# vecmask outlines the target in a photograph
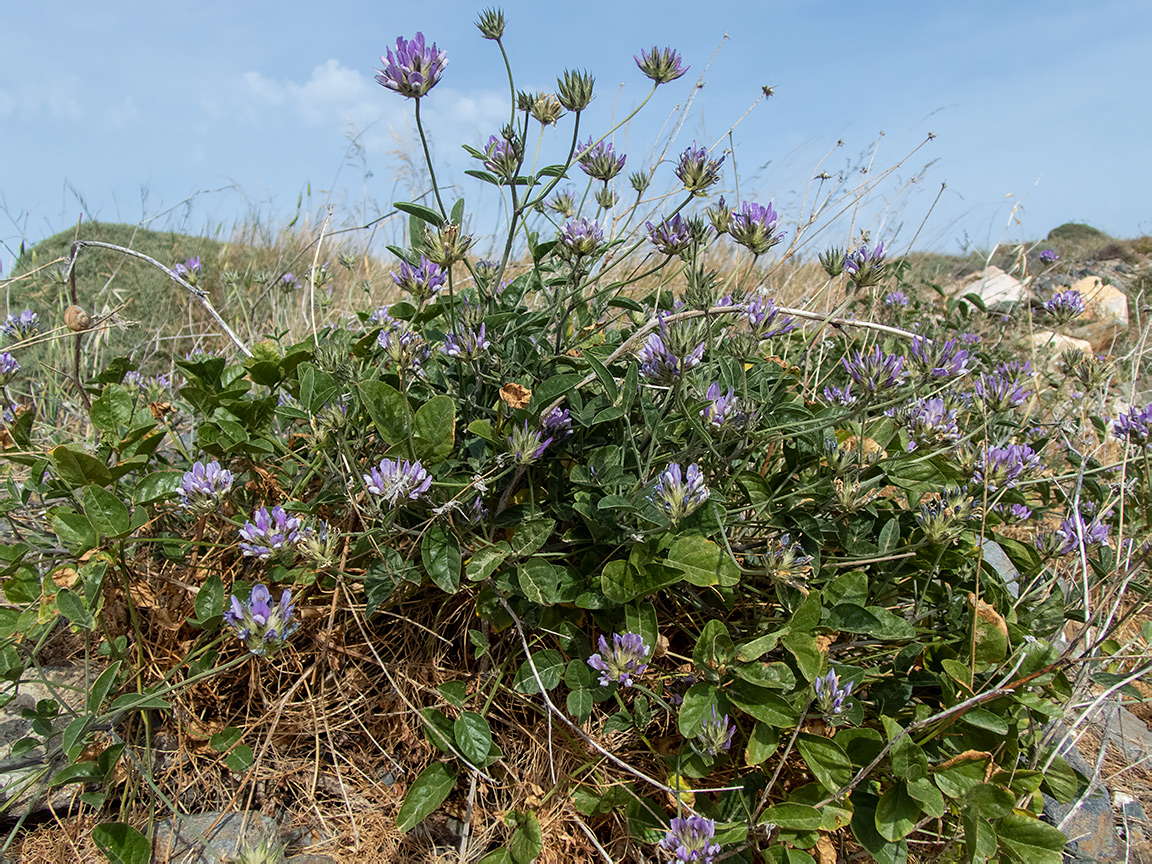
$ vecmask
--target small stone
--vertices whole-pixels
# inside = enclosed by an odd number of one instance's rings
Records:
[[[1039,354],[1044,353],[1049,356],[1048,368],[1054,374],[1059,372],[1060,355],[1067,350],[1074,349],[1087,354],[1094,353],[1091,343],[1085,340],[1075,338],[1059,333],[1044,330],[1035,332],[1027,339],[1027,344]]]
[[[153,860],[159,864],[215,864],[222,860],[233,860],[243,847],[255,847],[267,838],[279,843],[279,827],[274,820],[255,811],[225,813],[216,812],[204,813],[164,820],[156,825],[155,856]]]
[[[947,295],[955,297],[962,297],[967,294],[975,294],[980,297],[986,307],[990,310],[1009,307],[1022,302],[1026,302],[1029,297],[1029,290],[1023,283],[995,266],[989,266],[983,272],[971,275],[955,283],[947,289]]]
[[[1104,284],[1098,276],[1087,276],[1074,282],[1069,288],[1080,293],[1085,303],[1085,313],[1073,320],[1069,335],[1089,342],[1096,352],[1110,349],[1114,342],[1126,333],[1129,327],[1128,296],[1112,284]]]

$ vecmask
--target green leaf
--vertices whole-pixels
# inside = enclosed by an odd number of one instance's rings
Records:
[[[465,567],[466,576],[471,581],[479,581],[488,577],[505,561],[508,549],[500,547],[506,545],[502,543],[494,546],[488,546],[479,548],[468,561]]]
[[[398,210],[428,223],[434,227],[439,228],[444,224],[444,218],[439,212],[426,206],[409,202],[396,202],[392,205]]]
[[[421,717],[423,721],[423,730],[426,738],[432,745],[445,752],[455,754],[454,744],[455,734],[453,723],[441,710],[431,707],[426,707],[421,712]]]
[[[537,552],[551,536],[555,528],[555,519],[532,519],[518,525],[512,536],[508,541],[509,555],[514,558],[525,558]]]
[[[802,674],[807,680],[812,681],[820,675],[823,662],[823,655],[817,646],[815,637],[809,633],[788,632],[781,640],[784,646],[795,658]]]
[[[879,537],[878,547],[880,555],[886,555],[899,545],[900,537],[900,526],[898,517],[894,517],[889,519],[881,530]]]
[[[465,711],[458,717],[453,725],[455,741],[461,752],[473,765],[482,766],[491,749],[492,741],[492,735],[489,725],[483,716],[474,712]]]
[[[457,540],[454,535],[445,531],[440,525],[435,524],[425,533],[421,546],[421,559],[432,581],[446,593],[454,593],[459,589],[461,569],[461,557]]]
[[[1067,839],[1061,831],[1033,816],[1026,816],[1014,811],[1000,820],[995,824],[1001,850],[1007,853],[1010,858],[1027,864],[1061,864],[1063,857],[1062,853]]]
[[[112,864],[148,864],[152,859],[151,845],[146,837],[138,830],[124,823],[107,823],[95,826],[92,830],[92,839],[96,845]]]
[[[361,401],[382,438],[391,446],[407,439],[407,414],[405,397],[398,391],[383,381],[366,381],[359,385]]]
[[[571,391],[582,381],[584,376],[579,373],[563,373],[549,378],[538,385],[533,391],[533,403],[539,406],[541,411],[548,407],[558,396],[565,395]]]
[[[559,651],[549,649],[533,653],[532,658],[541,682],[547,690],[551,690],[558,686],[565,667],[563,658]],[[530,665],[526,659],[513,679],[513,688],[518,692],[531,695],[539,692],[539,687]]]
[[[790,692],[795,688],[796,682],[795,676],[790,667],[782,662],[739,663],[735,668],[736,674],[742,679],[752,684]]]
[[[876,809],[876,828],[880,835],[891,842],[899,841],[911,833],[920,817],[921,811],[920,805],[908,792],[904,783],[898,781],[882,795]]]
[[[1007,788],[991,783],[980,783],[975,785],[970,789],[965,797],[966,807],[970,808],[984,818],[997,819],[1012,813],[1015,806],[1015,797]]]
[[[107,537],[117,537],[127,534],[131,527],[130,513],[127,508],[116,495],[99,486],[92,485],[84,488],[82,494],[84,512],[90,524],[101,535]]]
[[[777,728],[792,728],[798,719],[797,713],[789,703],[777,694],[768,689],[749,684],[741,680],[734,680],[726,687],[725,694],[730,702],[755,719]]]
[[[780,735],[775,728],[758,721],[754,726],[746,746],[745,755],[746,764],[751,767],[763,763],[775,753],[779,746]]]
[[[861,846],[873,855],[878,864],[905,864],[907,860],[907,843],[904,839],[894,843],[888,841],[877,832],[876,823],[876,812],[878,800],[874,796],[858,792],[852,796],[853,812],[851,820],[852,831]]]
[[[126,693],[116,698],[112,703],[109,713],[113,713],[125,710],[168,710],[172,706],[164,699],[154,694],[148,693]]]
[[[133,400],[124,387],[118,384],[108,384],[99,398],[92,402],[90,415],[93,426],[103,432],[116,432],[118,427],[130,425],[133,413]]]
[[[133,493],[133,504],[142,505],[164,499],[175,493],[180,486],[184,472],[173,470],[151,472],[137,483]]]
[[[833,607],[843,603],[862,607],[866,605],[868,596],[868,584],[866,572],[857,570],[843,573],[822,589],[825,605]]]
[[[909,781],[916,780],[926,777],[928,772],[928,762],[923,750],[915,743],[910,735],[901,735],[903,728],[893,719],[885,715],[881,719],[888,738],[892,745],[891,753],[892,769],[896,776]]]
[[[512,811],[506,818],[506,822],[516,826],[512,836],[508,843],[508,848],[516,864],[529,864],[542,854],[544,848],[542,831],[537,816],[532,811]]]
[[[698,734],[705,719],[710,717],[711,711],[716,705],[717,699],[717,689],[712,685],[705,682],[694,684],[685,694],[678,713],[678,729],[681,735],[686,738],[692,738]]]
[[[87,736],[90,725],[94,718],[89,715],[81,715],[72,720],[65,729],[61,738],[61,748],[70,760],[75,761],[78,757]]]
[[[980,817],[972,811],[966,811],[961,814],[964,831],[965,860],[970,864],[986,864],[994,859],[997,851],[997,840],[995,830],[989,821]]]
[[[977,758],[967,758],[956,762],[943,769],[933,772],[933,779],[938,787],[949,798],[958,799],[963,797],[975,786],[983,780],[987,767],[990,754],[982,754]]]
[[[421,772],[409,789],[399,810],[397,818],[397,827],[402,832],[409,831],[438,808],[450,793],[456,781],[456,769],[444,763],[434,763]]]
[[[821,826],[821,815],[818,809],[811,806],[790,802],[782,802],[768,807],[762,812],[759,823],[772,823],[783,829],[799,831],[817,831]]]
[[[246,772],[253,764],[255,760],[255,756],[251,746],[244,744],[240,744],[233,749],[225,758],[225,763],[232,772],[239,774]]]
[[[117,660],[101,673],[92,685],[86,701],[87,709],[92,714],[98,713],[108,695],[115,685],[122,661]]]
[[[479,860],[478,864],[514,864],[511,854],[507,849],[502,847],[487,854]]]
[[[610,405],[616,403],[619,393],[618,387],[614,378],[602,363],[588,351],[585,351],[582,358],[587,361],[597,379],[603,388]]]
[[[735,646],[724,623],[718,619],[712,618],[704,625],[693,650],[693,661],[695,666],[700,669],[709,669],[725,667],[732,662],[735,656]]]
[[[845,751],[834,740],[806,733],[801,733],[797,739],[797,748],[812,773],[829,792],[835,792],[849,783],[853,774],[852,763]]]
[[[663,588],[681,581],[684,577],[681,573],[658,564],[646,563],[642,571],[628,561],[616,560],[605,565],[601,575],[601,590],[608,599],[621,604],[649,595]]]
[[[739,568],[723,548],[706,538],[698,535],[690,535],[677,538],[668,552],[666,563],[668,567],[683,573],[686,580],[692,584],[701,587],[717,585],[728,587],[738,584],[740,577]]]
[[[942,794],[928,779],[926,778],[907,783],[907,791],[910,796],[920,803],[921,808],[925,814],[934,818],[941,818],[945,811],[945,804]]]
[[[558,589],[563,569],[542,558],[533,558],[518,567],[518,580],[521,591],[528,600],[543,606],[550,606],[556,603],[558,598]]]
[[[93,548],[97,545],[98,539],[97,535],[86,516],[68,509],[53,509],[50,513],[50,518],[53,531],[62,544],[78,554]]]
[[[594,702],[590,689],[578,689],[569,691],[566,698],[566,703],[568,711],[579,723],[583,723],[590,717]]]
[[[56,596],[56,604],[61,614],[68,618],[71,623],[82,630],[93,630],[96,625],[95,618],[85,605],[81,596],[67,589],[60,589]]]
[[[241,729],[230,726],[219,732],[212,735],[209,741],[209,745],[212,750],[218,753],[226,753],[239,742],[243,734]]]
[[[966,724],[992,733],[999,736],[1008,735],[1009,725],[1005,718],[985,709],[976,707],[969,709],[961,716],[961,720]]]
[[[194,599],[194,608],[198,621],[202,625],[216,617],[223,615],[225,602],[225,593],[220,576],[216,573],[212,573],[198,591]]]
[[[49,451],[49,457],[60,478],[70,484],[77,487],[89,484],[106,485],[112,481],[112,475],[104,462],[80,450],[72,448],[67,445],[60,445]]]
[[[1065,759],[1057,755],[1044,773],[1042,787],[1047,793],[1059,803],[1064,804],[1071,803],[1078,796],[1080,789],[1078,778]]]
[[[455,405],[448,396],[440,395],[434,397],[418,409],[413,420],[413,432],[416,437],[414,447],[417,457],[429,464],[441,462],[451,454],[455,441]]]

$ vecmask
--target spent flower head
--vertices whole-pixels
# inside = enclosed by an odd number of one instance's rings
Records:
[[[700,507],[710,496],[710,491],[704,482],[703,475],[698,464],[692,463],[685,472],[678,463],[671,463],[660,475],[650,499],[673,523],[677,523]]]
[[[368,491],[379,498],[390,507],[396,507],[400,501],[417,501],[428,492],[431,486],[431,478],[418,460],[414,461],[383,458],[377,466],[372,468],[369,473],[362,475]]]
[[[526,419],[521,427],[513,426],[511,433],[506,441],[506,448],[515,463],[521,465],[530,465],[539,459],[547,448],[554,440],[552,436],[545,437],[545,431],[531,428]]]
[[[745,201],[740,211],[732,214],[726,229],[734,241],[747,248],[757,257],[783,241],[787,233],[783,231],[776,233],[779,216],[770,203],[767,206]]]
[[[764,557],[765,571],[771,580],[794,586],[803,582],[810,573],[812,557],[806,554],[801,544],[793,541],[790,534],[785,533],[770,545]]]
[[[388,49],[386,55],[380,58],[385,68],[376,70],[375,80],[383,86],[408,98],[422,98],[438,82],[448,61],[446,52],[438,50],[436,44],[427,47],[422,32],[417,32],[411,41],[399,36],[396,42],[395,51]]]
[[[680,77],[686,73],[690,67],[683,65],[681,55],[668,46],[663,49],[653,46],[651,52],[641,50],[640,56],[634,55],[634,59],[641,71],[657,85],[667,83]]]
[[[695,864],[713,864],[721,850],[721,845],[714,842],[715,822],[711,819],[697,815],[685,817],[673,817],[665,837],[659,843],[660,848],[671,853],[674,861]]]
[[[565,70],[562,76],[557,81],[557,96],[562,106],[569,111],[576,112],[584,110],[592,99],[595,79],[586,71]]]
[[[626,687],[632,686],[632,677],[642,675],[647,667],[646,660],[650,649],[645,645],[641,636],[634,633],[613,633],[611,649],[602,634],[598,640],[599,653],[592,654],[586,662],[593,669],[600,672],[599,682],[602,687],[614,682]]]
[[[481,12],[480,16],[475,25],[486,40],[498,40],[502,37],[505,27],[505,19],[502,10],[495,8],[488,8]]]
[[[835,278],[844,272],[845,268],[846,254],[844,250],[838,247],[832,247],[819,255],[819,261],[829,278]]]
[[[198,461],[193,464],[190,470],[183,475],[178,491],[181,508],[199,516],[218,510],[221,503],[231,490],[233,483],[233,475],[226,469],[222,469],[217,460],[206,463]]]
[[[289,637],[299,628],[299,622],[294,619],[295,608],[291,603],[291,592],[287,588],[283,591],[279,603],[273,604],[269,588],[259,583],[251,588],[248,601],[243,603],[236,595],[231,595],[229,607],[223,614],[224,622],[230,626],[253,655],[269,657],[285,645]]]
[[[975,501],[964,488],[948,487],[935,499],[921,504],[921,511],[917,516],[917,521],[929,542],[938,545],[945,545],[959,536],[975,514]]]
[[[684,188],[698,196],[703,196],[706,190],[720,179],[720,167],[726,158],[723,154],[719,159],[709,159],[707,150],[693,142],[680,156],[674,172],[684,185]]]
[[[245,556],[257,557],[264,560],[283,555],[294,550],[301,536],[302,522],[297,516],[287,514],[281,505],[275,505],[271,511],[262,506],[255,512],[252,520],[246,522],[239,532],[241,539],[240,548]]]
[[[329,525],[323,520],[317,520],[314,524],[303,529],[298,544],[298,551],[317,569],[325,569],[334,566],[339,559],[337,552],[338,534],[329,531]]]

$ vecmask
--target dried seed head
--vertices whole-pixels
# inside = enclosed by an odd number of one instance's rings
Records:
[[[64,317],[65,323],[68,328],[75,332],[81,332],[87,330],[91,325],[91,319],[88,313],[79,306],[71,305],[65,310]]]

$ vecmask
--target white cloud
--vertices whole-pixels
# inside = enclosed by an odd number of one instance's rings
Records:
[[[25,83],[20,85],[13,91],[0,91],[0,116],[19,115],[22,120],[37,117],[46,117],[56,120],[76,120],[82,116],[83,110],[77,98],[79,87],[79,81],[75,76],[60,80],[37,83]]]
[[[140,113],[132,96],[125,96],[118,105],[109,106],[104,112],[104,121],[107,128],[115,130],[123,129],[139,118]]]
[[[275,79],[254,71],[246,73],[241,78],[241,93],[250,109],[269,108],[287,109],[298,119],[310,126],[344,125],[349,122],[359,126],[365,125],[378,119],[382,112],[374,82],[366,75],[343,66],[338,60],[330,59],[314,69],[309,80],[301,84],[292,81]]]

